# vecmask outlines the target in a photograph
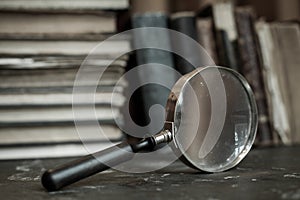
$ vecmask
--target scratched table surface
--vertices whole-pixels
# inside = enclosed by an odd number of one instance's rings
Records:
[[[109,199],[116,200],[123,199],[138,200],[157,199],[170,199],[174,200],[179,199],[274,199],[300,199],[300,146],[288,147],[257,149],[251,151],[244,161],[235,168],[226,172],[210,174],[198,172],[187,167],[178,161],[167,167],[155,172],[139,174],[132,174],[111,170],[95,175],[56,192],[48,192],[43,189],[40,183],[40,174],[47,168],[52,167],[65,162],[69,159],[33,160],[11,161],[1,161],[0,184],[1,199],[64,199],[84,199],[88,200],[97,199]]]

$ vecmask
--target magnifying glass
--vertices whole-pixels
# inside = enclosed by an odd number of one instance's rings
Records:
[[[257,109],[253,93],[247,81],[238,73],[228,68],[213,66],[198,68],[180,78],[173,87],[169,96],[166,107],[166,118],[163,130],[159,133],[141,140],[133,144],[123,142],[117,145],[101,151],[86,156],[57,168],[46,171],[42,177],[42,185],[49,191],[54,191],[92,175],[110,168],[133,158],[134,154],[143,151],[150,152],[165,145],[170,145],[175,154],[179,156],[181,161],[191,167],[202,171],[211,172],[219,172],[227,170],[237,165],[247,154],[251,148],[255,138],[257,126]]]

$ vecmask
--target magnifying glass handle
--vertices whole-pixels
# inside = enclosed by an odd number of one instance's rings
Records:
[[[51,169],[45,172],[42,177],[41,181],[43,186],[49,191],[54,191],[85,178],[97,173],[108,169],[113,166],[129,160],[133,157],[134,153],[141,151],[149,151],[153,149],[156,144],[154,137],[150,137],[133,144],[129,144],[125,142],[119,144],[98,152],[83,157],[77,160],[73,161],[55,169]]]

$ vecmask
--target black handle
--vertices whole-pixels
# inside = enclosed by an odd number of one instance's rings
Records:
[[[54,191],[87,177],[110,168],[110,166],[114,166],[121,163],[129,160],[133,157],[134,153],[143,150],[151,150],[155,145],[155,144],[152,138],[148,138],[139,142],[135,144],[129,144],[125,142],[121,143],[117,145],[104,150],[81,158],[77,160],[73,161],[55,169],[51,169],[45,172],[42,177],[41,181],[43,186],[49,191]]]

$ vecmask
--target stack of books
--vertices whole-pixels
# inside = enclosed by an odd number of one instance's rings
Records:
[[[85,60],[86,56],[100,43],[117,32],[117,13],[128,8],[128,0],[77,0],[73,1],[65,0],[54,1],[40,0],[5,0],[0,2],[0,155],[0,159],[18,159],[81,156],[91,152],[86,151],[84,144],[93,146],[95,150],[100,150],[123,138],[122,132],[115,123],[115,118],[122,119],[121,108],[125,101],[124,90],[127,83],[118,81],[124,72],[128,57],[124,56],[115,59],[117,55],[124,54],[130,51],[130,43],[127,37],[102,43],[101,47],[95,49],[92,56]],[[89,70],[84,70],[84,80],[76,83],[76,95],[74,95],[74,85],[77,73],[84,67]],[[94,112],[89,111],[91,102],[89,98],[91,89],[94,89],[93,100]],[[101,79],[95,82],[94,78]],[[81,127],[75,127],[75,123]],[[103,73],[101,78],[99,72]]]

